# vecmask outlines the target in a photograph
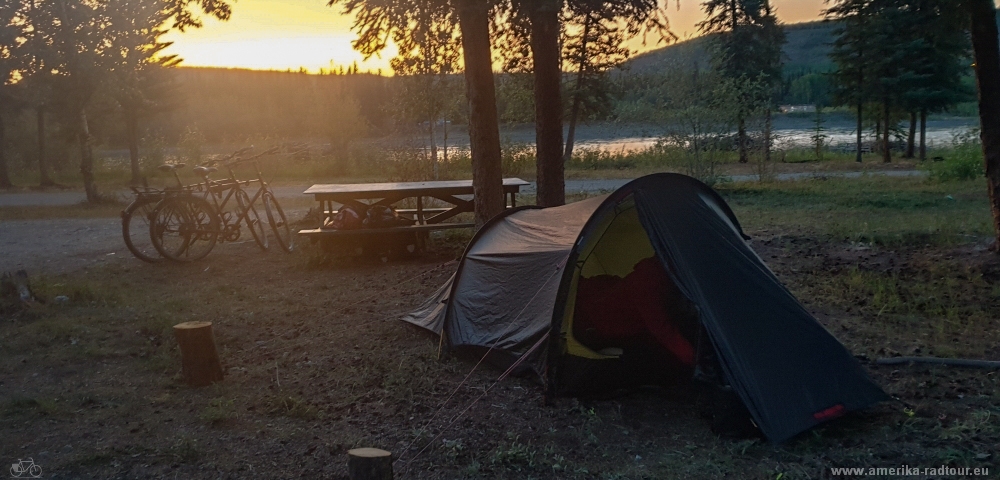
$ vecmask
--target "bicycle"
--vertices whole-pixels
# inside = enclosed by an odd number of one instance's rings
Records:
[[[24,478],[23,475],[27,475],[31,478],[40,478],[42,474],[42,469],[39,465],[35,464],[32,458],[28,458],[27,461],[19,459],[17,463],[12,464],[10,471],[11,477],[16,478]]]
[[[270,226],[275,232],[279,245],[286,251],[291,251],[290,232],[283,238],[281,231],[282,224],[288,229],[284,215],[265,182],[261,178],[245,181],[237,180],[231,167],[243,162],[277,152],[276,147],[247,159],[238,158],[251,148],[246,148],[231,154],[222,163],[230,170],[230,178],[225,180],[211,180],[208,176],[217,171],[215,167],[202,165],[193,169],[205,182],[192,186],[182,195],[168,195],[156,205],[151,216],[150,235],[154,248],[167,259],[183,262],[195,261],[205,257],[214,247],[218,241],[236,241],[240,238],[241,224],[245,223],[259,246],[266,251],[268,247],[267,237],[255,205],[256,200],[262,197]],[[242,188],[260,180],[261,188],[252,199]],[[237,207],[235,212],[227,211],[227,205],[232,198],[236,199]],[[197,195],[198,190],[205,193],[201,196]]]
[[[279,245],[284,251],[290,253],[294,250],[293,235],[286,216],[269,185],[264,179],[257,159],[262,156],[279,152],[279,147],[274,147],[258,155],[244,159],[240,158],[223,163],[229,172],[231,181],[237,182],[233,167],[252,161],[257,178],[239,183],[248,186],[253,183],[259,183],[260,187],[249,202],[252,206],[258,199],[262,201],[269,224]]]
[[[147,184],[142,187],[130,187],[134,195],[133,201],[121,212],[123,238],[127,248],[136,258],[149,263],[158,263],[163,259],[153,246],[150,235],[151,216],[155,207],[166,195],[166,189],[152,189]],[[185,167],[185,163],[159,165],[160,171],[173,173],[178,182],[179,188],[184,188],[176,171]]]

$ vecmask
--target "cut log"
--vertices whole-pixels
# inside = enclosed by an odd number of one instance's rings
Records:
[[[182,373],[185,380],[190,386],[206,386],[223,379],[223,373],[214,341],[211,322],[201,321],[194,321],[178,324],[173,327],[181,351],[182,363]]]
[[[977,368],[1000,368],[1000,361],[993,361],[928,357],[894,357],[890,358],[880,358],[875,361],[880,365],[896,365],[914,363],[922,363],[944,365]]]
[[[392,457],[390,452],[384,450],[373,448],[359,448],[348,451],[348,460],[349,478],[352,480],[392,480],[393,476],[392,465]]]

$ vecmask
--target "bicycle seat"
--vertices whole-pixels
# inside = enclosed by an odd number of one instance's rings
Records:
[[[216,167],[211,167],[197,166],[199,167],[194,167],[193,172],[201,176],[206,177],[212,173],[219,171]]]
[[[183,163],[178,163],[176,164],[164,164],[157,167],[160,171],[168,172],[183,168],[187,165]]]

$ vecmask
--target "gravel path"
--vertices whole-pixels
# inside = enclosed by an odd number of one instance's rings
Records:
[[[68,219],[0,221],[0,272],[25,269],[31,272],[61,273],[112,262],[141,263],[129,253],[121,239],[121,224],[118,218],[76,218]],[[0,194],[0,207],[52,206],[77,204],[85,199],[82,191],[14,193]],[[599,179],[595,180],[566,180],[566,193],[602,193],[612,191],[631,181],[627,179]],[[307,186],[284,186],[274,188],[278,198],[300,198]],[[874,172],[870,173],[895,177],[907,177],[924,175],[919,170]],[[818,176],[812,173],[785,173],[777,175],[777,180],[794,180]],[[862,172],[836,172],[821,175],[828,177],[858,178]],[[732,181],[751,181],[757,178],[751,175],[731,176]],[[528,194],[535,193],[535,185],[531,184],[521,191]],[[295,218],[304,212],[290,210],[289,215]]]
[[[121,222],[116,218],[68,219],[0,221],[0,272],[24,269],[33,272],[61,273],[109,262],[135,260],[127,250],[121,238]]]

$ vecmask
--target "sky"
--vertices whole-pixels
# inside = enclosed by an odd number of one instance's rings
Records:
[[[366,60],[351,48],[351,41],[357,37],[351,30],[353,18],[341,14],[339,8],[328,7],[325,0],[238,0],[233,7],[233,17],[227,22],[205,19],[203,28],[169,33],[166,39],[175,43],[166,51],[184,58],[183,66],[204,66],[272,70],[305,69],[314,73],[324,69],[350,66],[356,61],[361,70],[389,72],[388,62],[396,53],[390,48],[379,56]],[[683,39],[697,36],[697,23],[703,19],[700,0],[666,0],[669,22],[674,33]],[[786,23],[795,23],[818,19],[825,5],[824,0],[772,0],[780,20]],[[644,45],[640,38],[630,44],[636,52],[657,47],[656,38],[648,36]]]

